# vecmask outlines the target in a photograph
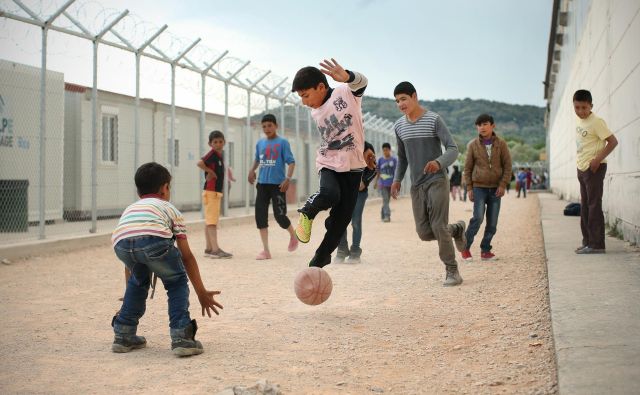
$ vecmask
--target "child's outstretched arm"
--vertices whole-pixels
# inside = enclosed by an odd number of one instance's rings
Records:
[[[367,77],[357,72],[345,70],[335,59],[331,58],[331,60],[324,59],[320,64],[321,68],[320,70],[325,74],[329,76],[337,82],[344,82],[348,83],[351,90],[355,96],[362,96],[368,83]]]
[[[211,318],[211,309],[217,315],[219,315],[217,308],[223,309],[223,306],[214,299],[214,296],[220,294],[220,291],[209,291],[205,288],[201,278],[197,262],[190,249],[188,242],[186,238],[177,238],[177,246],[182,255],[183,261],[188,277],[192,284],[197,295],[202,308],[202,314],[204,317],[206,311],[207,315]]]

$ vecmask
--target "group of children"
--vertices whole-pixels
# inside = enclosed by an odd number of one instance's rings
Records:
[[[463,260],[472,260],[470,248],[486,214],[487,223],[481,245],[481,260],[493,260],[491,241],[496,231],[501,199],[511,178],[511,160],[506,142],[496,135],[494,118],[484,113],[475,120],[478,137],[469,142],[463,175],[468,196],[475,206],[468,228],[463,220],[449,224],[449,181],[446,170],[458,158],[458,149],[441,115],[421,107],[414,85],[405,81],[395,86],[394,95],[399,110],[404,114],[393,126],[397,139],[397,158],[390,155],[390,144],[383,144],[383,155],[376,163],[374,147],[365,141],[361,107],[362,96],[367,86],[367,78],[358,72],[345,69],[332,58],[320,63],[320,68],[306,67],[299,70],[294,79],[292,89],[311,110],[321,139],[316,158],[316,166],[319,176],[319,190],[310,196],[299,210],[299,220],[295,229],[286,215],[286,193],[295,168],[295,161],[288,141],[277,135],[276,117],[266,113],[261,122],[265,137],[256,144],[254,161],[248,175],[248,183],[256,184],[255,220],[264,246],[255,259],[262,260],[271,258],[268,240],[268,207],[271,202],[278,225],[290,233],[289,251],[297,250],[298,242],[306,243],[310,241],[314,219],[321,211],[331,209],[324,225],[327,230],[308,265],[322,268],[332,262],[332,253],[338,249],[333,262],[360,261],[361,220],[369,184],[374,178],[383,198],[381,217],[384,222],[390,221],[389,198],[397,199],[407,168],[411,169],[411,200],[417,235],[424,241],[437,240],[440,258],[445,266],[444,286],[457,286],[463,282],[457,263],[455,249],[459,251]],[[204,315],[218,314],[222,306],[213,298],[221,292],[207,290],[202,283],[197,263],[190,249],[182,215],[169,201],[171,176],[165,167],[155,163],[146,163],[136,171],[135,181],[140,199],[124,211],[112,238],[115,253],[130,273],[122,306],[112,321],[115,336],[112,348],[113,352],[126,352],[146,346],[146,339],[136,334],[138,322],[144,313],[152,273],[161,278],[168,295],[172,350],[178,357],[203,353],[202,344],[195,339],[197,324],[189,315],[189,290],[187,278],[192,282]],[[583,193],[583,206],[589,208],[582,218],[583,244],[576,252],[581,254],[604,252],[603,225],[599,203],[606,164],[601,163],[617,143],[602,121],[590,112],[591,98],[577,93],[573,103],[579,118],[578,175]],[[205,216],[206,256],[213,258],[231,258],[231,254],[221,249],[217,241],[217,226],[223,193],[224,165],[222,154],[225,141],[222,132],[214,131],[209,136],[210,151],[197,164],[205,173],[203,200]],[[352,245],[348,246],[346,228],[351,221],[353,229]],[[331,89],[326,75],[341,84]]]

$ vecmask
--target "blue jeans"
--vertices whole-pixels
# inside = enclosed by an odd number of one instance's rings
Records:
[[[490,252],[492,248],[491,241],[497,230],[498,215],[500,210],[501,198],[495,195],[497,188],[479,188],[473,187],[473,194],[474,202],[473,216],[466,231],[467,244],[466,249],[470,249],[474,239],[482,223],[486,212],[487,223],[485,227],[485,231],[480,246],[482,252]]]
[[[117,333],[119,325],[137,327],[140,318],[145,314],[147,296],[151,283],[152,272],[156,274],[162,281],[168,296],[168,306],[170,322],[170,328],[177,329],[186,327],[191,321],[188,309],[189,305],[189,291],[187,275],[182,260],[180,251],[176,248],[172,239],[167,239],[154,236],[141,236],[121,240],[115,245],[114,249],[117,256],[131,272],[127,285],[122,306],[114,322],[114,329]]]
[[[358,193],[356,204],[352,216],[351,224],[353,229],[351,251],[355,255],[359,256],[361,252],[360,245],[362,234],[362,216],[365,204],[368,197],[368,192],[366,188]],[[347,238],[347,230],[344,231],[338,247],[339,252],[347,252],[349,249]]]
[[[381,186],[380,191],[382,198],[383,201],[381,211],[381,217],[382,219],[386,218],[390,218],[391,212],[389,205],[391,194],[390,189],[391,191],[391,187],[387,187]]]

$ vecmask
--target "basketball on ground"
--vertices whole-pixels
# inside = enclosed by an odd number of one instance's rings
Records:
[[[330,276],[324,269],[316,267],[308,267],[299,272],[294,281],[294,290],[299,300],[308,305],[317,305],[322,303],[328,299],[332,291],[332,281]]]

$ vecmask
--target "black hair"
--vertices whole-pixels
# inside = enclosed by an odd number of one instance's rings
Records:
[[[268,122],[270,122],[276,125],[277,125],[277,123],[275,115],[271,114],[266,114],[262,117],[261,122],[261,123]]]
[[[575,92],[573,96],[573,101],[586,102],[587,102],[592,105],[592,96],[590,91],[582,89],[580,89]]]
[[[141,165],[137,170],[134,177],[137,190],[139,196],[158,193],[163,185],[171,182],[171,175],[167,168],[155,162],[150,162]]]
[[[404,81],[403,81],[396,86],[393,93],[394,97],[399,94],[406,94],[410,96],[417,92],[416,91],[415,87],[410,82]]]
[[[494,123],[494,119],[491,115],[487,114],[481,114],[476,118],[475,125],[479,126],[480,125],[486,122],[488,122],[493,125]]]
[[[364,150],[365,152],[368,148],[369,149],[375,154],[375,150],[372,144],[366,141],[364,143]]]
[[[385,149],[383,148],[387,148],[391,149],[391,147],[390,143],[386,142],[382,144],[382,148]]]
[[[295,92],[312,88],[316,88],[322,82],[328,89],[329,87],[327,80],[326,75],[321,72],[318,68],[312,66],[308,66],[300,69],[296,74],[292,84],[292,92]]]
[[[219,130],[215,130],[209,133],[209,143],[211,143],[214,139],[219,138],[225,140],[224,134],[220,131]]]

